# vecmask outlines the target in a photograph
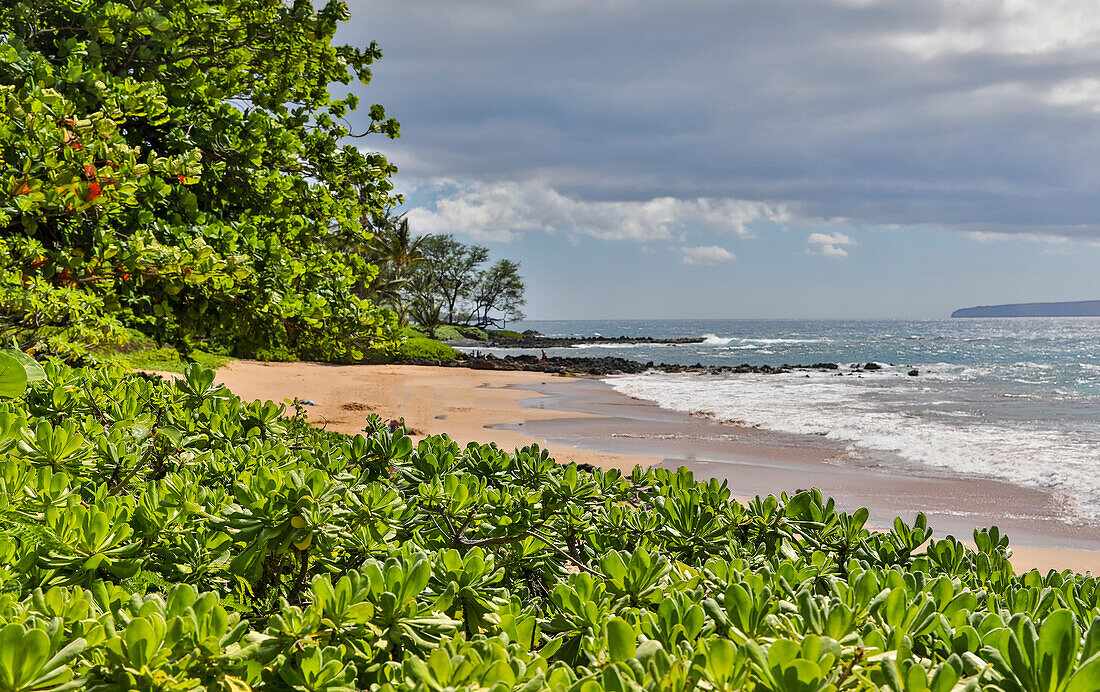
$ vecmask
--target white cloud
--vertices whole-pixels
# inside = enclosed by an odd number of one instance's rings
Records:
[[[1073,107],[1086,107],[1095,112],[1100,112],[1100,80],[1092,78],[1082,78],[1062,81],[1052,86],[1047,95],[1048,102],[1056,106]]]
[[[1008,233],[992,231],[968,231],[963,234],[969,238],[978,242],[1021,241],[1040,243],[1054,245],[1066,245],[1072,242],[1082,242],[1088,245],[1098,245],[1100,242],[1093,240],[1076,240],[1063,236],[1040,233]]]
[[[721,262],[727,262],[736,259],[736,255],[723,247],[713,245],[711,246],[700,246],[692,247],[684,246],[680,248],[682,255],[681,264],[699,266],[706,266],[715,264]]]
[[[848,256],[848,252],[841,246],[858,244],[846,234],[839,232],[828,234],[817,232],[809,234],[807,241],[808,245],[807,254],[820,254],[827,257],[842,258]]]
[[[826,244],[820,247],[820,254],[830,257],[849,257],[848,252],[842,248],[839,248],[829,244]]]
[[[437,195],[434,208],[418,207],[408,211],[411,226],[419,233],[461,233],[479,241],[509,242],[518,238],[523,231],[568,232],[609,240],[628,240],[642,242],[673,240],[684,230],[694,227],[746,237],[751,235],[748,224],[760,218],[783,223],[791,218],[791,212],[782,204],[726,198],[677,199],[669,196],[637,201],[595,201],[575,199],[562,194],[546,183],[533,181],[494,183],[442,180],[433,184]]]
[[[1092,3],[1078,0],[939,0],[940,22],[934,30],[902,33],[896,36],[895,43],[899,48],[926,59],[953,54],[982,53],[1035,56],[1094,46],[1100,33],[1100,16]]]
[[[826,245],[824,244],[841,245],[855,245],[855,241],[845,234],[838,232],[831,234],[827,234],[816,232],[810,234],[807,242],[811,244]]]

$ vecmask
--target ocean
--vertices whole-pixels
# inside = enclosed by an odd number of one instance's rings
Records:
[[[673,410],[777,432],[819,435],[845,444],[851,455],[874,457],[880,463],[917,464],[937,468],[937,473],[989,477],[1053,491],[1064,499],[1073,518],[1090,523],[1100,522],[1100,318],[1037,318],[918,321],[866,320],[851,321],[757,320],[528,321],[508,325],[516,330],[534,329],[548,336],[603,336],[704,337],[703,343],[674,345],[596,345],[548,350],[548,356],[604,355],[675,364],[736,365],[839,363],[840,371],[798,371],[780,375],[745,374],[649,373],[605,378],[616,391]],[[882,365],[877,371],[853,370],[853,366],[872,362]],[[509,349],[496,355],[523,352]]]

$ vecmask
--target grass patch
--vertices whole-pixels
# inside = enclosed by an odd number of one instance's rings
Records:
[[[502,329],[500,330],[489,330],[488,334],[491,338],[498,339],[518,340],[523,338],[523,334],[513,330]]]

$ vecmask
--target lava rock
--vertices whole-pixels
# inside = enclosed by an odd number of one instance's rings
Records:
[[[423,358],[407,359],[398,362],[406,364],[429,365],[444,367],[463,367],[482,370],[526,371],[565,374],[604,376],[620,374],[637,374],[652,370],[669,373],[696,373],[712,375],[729,374],[778,374],[809,370],[837,370],[839,366],[833,363],[819,363],[811,365],[783,365],[779,366],[742,364],[737,366],[727,366],[683,365],[636,361],[615,357],[549,357],[544,359],[531,355],[522,355],[498,357],[491,354],[475,354],[452,360],[440,360]]]

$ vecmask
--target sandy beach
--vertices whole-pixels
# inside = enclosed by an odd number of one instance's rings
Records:
[[[307,409],[311,423],[344,433],[358,433],[368,415],[375,413],[385,418],[402,417],[417,436],[446,433],[458,442],[494,442],[507,450],[535,443],[546,447],[559,460],[630,470],[636,465],[689,466],[699,476],[724,478],[739,498],[818,486],[844,510],[867,505],[874,523],[884,525],[897,515],[911,521],[917,511],[925,511],[938,537],[950,534],[967,539],[975,526],[998,525],[1011,536],[1016,570],[1035,568],[1100,572],[1100,534],[1096,527],[1069,522],[1061,502],[1051,493],[984,478],[947,477],[928,468],[877,464],[851,456],[842,446],[809,436],[781,435],[688,416],[621,395],[599,380],[530,373],[398,365],[367,366],[233,361],[218,371],[218,379],[243,398],[279,401],[295,397],[316,402]]]
[[[545,444],[545,440],[524,433],[525,421],[601,417],[600,415],[523,407],[522,400],[540,396],[527,389],[553,380],[574,379],[528,372],[504,372],[408,365],[369,365],[347,366],[313,363],[264,363],[239,359],[218,370],[218,380],[244,399],[282,401],[295,398],[316,402],[307,408],[310,423],[350,435],[360,432],[368,415],[377,414],[384,419],[403,418],[416,437],[445,433],[460,444],[494,442],[507,450],[535,443],[546,446],[559,461],[573,461],[609,468],[631,469],[638,464],[648,466],[662,461],[661,457],[577,448],[567,444]],[[514,425],[516,430],[495,427],[507,423]]]

